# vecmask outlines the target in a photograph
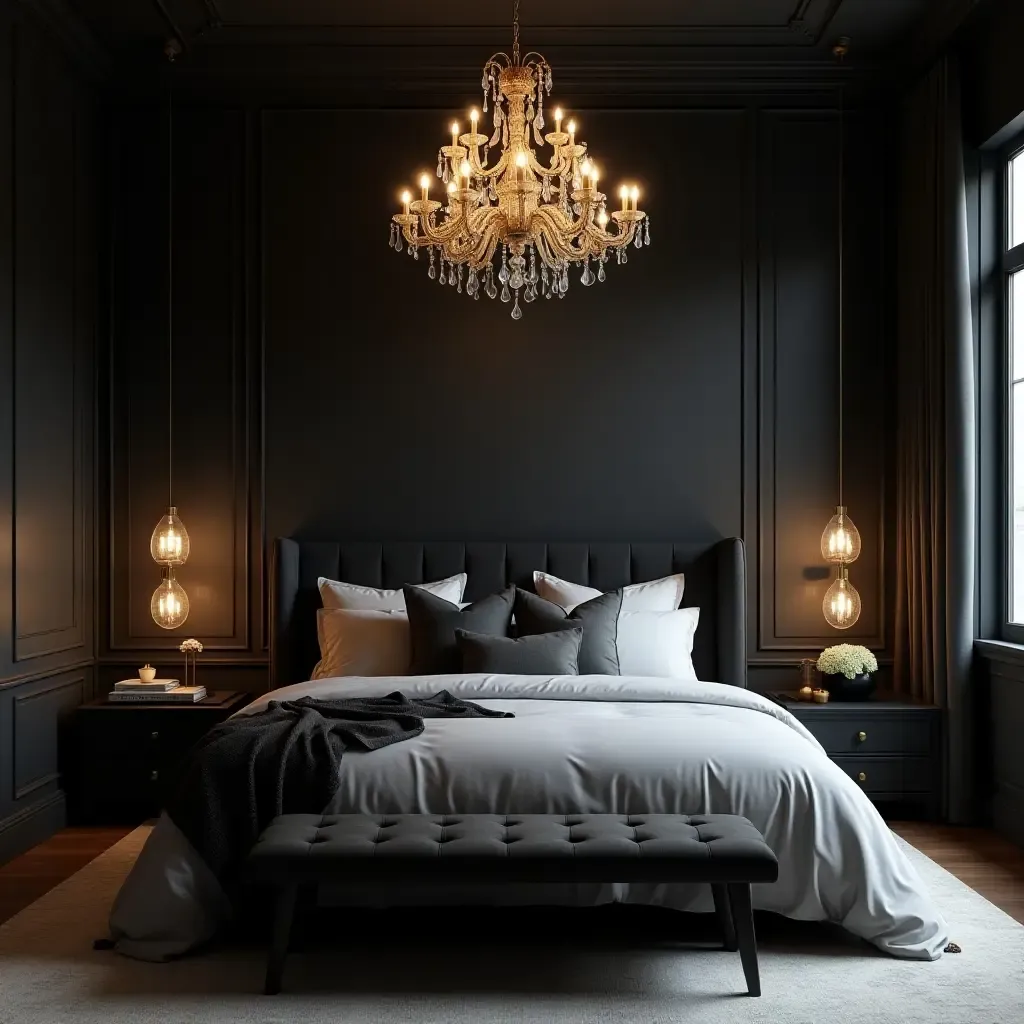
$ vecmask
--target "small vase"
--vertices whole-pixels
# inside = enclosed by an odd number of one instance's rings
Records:
[[[864,701],[869,699],[874,692],[876,683],[873,674],[864,671],[851,679],[842,673],[822,675],[823,687],[828,690],[833,701]]]

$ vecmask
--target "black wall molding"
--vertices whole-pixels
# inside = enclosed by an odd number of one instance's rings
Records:
[[[207,207],[198,229],[209,237],[178,270],[182,298],[175,322],[211,324],[176,341],[182,361],[202,374],[216,344],[228,351],[244,336],[244,374],[222,378],[236,403],[189,402],[193,448],[183,459],[195,481],[242,477],[248,519],[239,518],[242,499],[207,516],[199,489],[187,502],[194,557],[232,560],[182,570],[185,588],[211,587],[209,611],[196,606],[181,633],[209,641],[211,667],[256,681],[265,657],[264,544],[276,534],[376,536],[427,535],[654,539],[682,529],[696,537],[744,534],[751,558],[752,676],[777,686],[798,659],[842,638],[868,643],[890,657],[884,625],[890,552],[884,514],[889,472],[878,435],[888,386],[883,361],[871,356],[885,344],[884,306],[870,301],[883,270],[888,226],[878,154],[889,129],[879,110],[868,106],[851,114],[848,287],[864,309],[847,314],[860,369],[847,365],[851,388],[864,384],[847,416],[862,428],[848,438],[848,500],[868,544],[855,581],[865,600],[865,615],[851,637],[829,632],[819,609],[824,591],[817,540],[835,501],[835,181],[836,114],[833,94],[793,89],[753,101],[724,92],[675,109],[586,109],[587,137],[612,161],[625,152],[649,179],[654,243],[596,289],[573,288],[561,304],[534,304],[517,326],[499,303],[475,303],[428,283],[422,266],[371,241],[391,213],[391,191],[432,157],[447,110],[300,109],[256,103],[183,113],[182,157],[239,199]],[[113,614],[103,630],[101,688],[135,657],[174,658],[180,637],[144,631],[153,574],[129,578],[118,568],[149,536],[151,500],[142,499],[160,436],[121,414],[147,375],[125,327],[158,308],[159,248],[144,242],[164,202],[148,112],[137,107],[119,112],[115,131],[128,140],[113,191],[121,257],[115,253],[111,472],[110,581]],[[580,467],[556,471],[543,424],[548,403],[566,403],[581,424],[601,409]],[[349,158],[355,138],[389,153],[395,187],[367,180]],[[247,619],[229,637],[208,628],[218,607],[239,607],[248,592]],[[249,549],[211,544],[203,532],[234,517],[233,536],[248,530]],[[481,473],[477,450],[490,433],[506,461],[500,473]],[[504,411],[493,428],[467,433],[465,425],[486,421],[481,400]],[[244,437],[245,464],[224,445],[229,437]],[[446,456],[456,437],[462,484]],[[531,485],[551,490],[547,504],[530,500]],[[117,467],[130,437],[132,472]],[[617,466],[614,493],[607,490],[604,466]],[[212,272],[225,286],[212,292],[203,282]],[[620,417],[643,395],[632,424]],[[651,421],[651,404],[674,411]],[[709,463],[689,440],[699,435]]]

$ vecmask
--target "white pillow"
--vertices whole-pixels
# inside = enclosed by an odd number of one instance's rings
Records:
[[[685,578],[681,573],[652,581],[629,585],[624,588],[622,611],[673,611],[678,609],[683,597]],[[559,605],[567,612],[571,612],[577,605],[602,595],[602,591],[563,580],[555,576],[539,571],[533,571],[533,580],[536,592],[540,597]]]
[[[411,662],[411,644],[408,617],[406,611],[390,610],[336,609],[318,609],[317,626],[321,657],[311,676],[315,679],[343,676],[370,676],[407,675]]]
[[[692,662],[692,650],[699,617],[699,608],[689,607],[673,611],[663,612],[641,611],[621,611],[618,620],[617,645],[621,675],[653,676],[693,680],[697,678]]]
[[[404,611],[406,606],[402,589],[385,590],[366,587],[320,577],[318,583],[323,608],[330,609],[393,611]],[[458,603],[462,601],[467,581],[467,574],[460,573],[443,580],[415,585],[451,603]]]

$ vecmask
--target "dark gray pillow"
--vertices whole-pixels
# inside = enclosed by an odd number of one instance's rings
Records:
[[[620,674],[617,646],[617,625],[623,597],[623,589],[612,591],[578,605],[568,615],[561,607],[535,594],[516,588],[514,609],[518,635],[527,636],[548,633],[580,625],[583,629],[583,637],[580,649],[579,674]]]
[[[577,675],[580,648],[584,633],[582,627],[560,629],[555,632],[515,638],[488,636],[456,628],[455,634],[462,661],[462,672],[534,675]]]
[[[509,634],[515,590],[512,586],[501,592],[487,596],[463,609],[420,588],[403,586],[410,629],[411,653],[410,674],[454,673],[460,671],[461,660],[454,632],[459,628],[486,635],[505,637]]]

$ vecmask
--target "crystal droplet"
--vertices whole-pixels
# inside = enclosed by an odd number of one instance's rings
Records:
[[[440,262],[440,271],[439,282],[442,286],[446,284],[446,274],[444,261],[443,258]]]
[[[510,302],[511,296],[507,284],[503,284],[501,292],[501,301],[505,303]]]
[[[584,265],[584,270],[581,276],[581,282],[583,285],[588,287],[594,283],[595,278],[590,268],[589,261]]]
[[[621,262],[625,265],[628,261],[628,253],[625,247],[621,250],[622,256]]]
[[[604,283],[606,279],[606,274],[604,266],[604,262],[603,260],[599,262],[597,275],[597,279],[600,283]]]
[[[432,280],[436,278],[436,271],[432,261],[427,271],[428,277]]]
[[[644,223],[644,239],[645,245],[650,246],[649,217],[646,217]]]
[[[642,232],[638,229],[635,236],[634,241],[634,246],[639,249],[643,246]]]
[[[436,174],[437,177],[441,178],[443,173],[444,167],[444,162],[443,153],[439,150],[438,154],[438,158]]]
[[[390,226],[389,237],[389,247],[393,247],[395,234],[395,230],[397,225],[392,222]]]
[[[395,244],[394,247],[396,251],[401,252],[403,245],[403,237],[400,229],[396,234]]]
[[[461,294],[463,290],[463,269],[461,263],[458,268],[458,276],[457,293]]]
[[[457,282],[456,279],[456,268],[454,264],[449,264],[449,280],[448,282],[451,287],[455,287]]]
[[[488,297],[493,300],[497,295],[497,289],[494,283],[492,275],[488,275],[487,281],[485,287],[485,291]]]
[[[517,321],[523,317],[523,313],[519,305],[518,293],[517,291],[514,305],[511,314],[512,318]]]
[[[524,293],[524,301],[528,303],[533,302],[537,296],[536,287],[532,284],[528,284]]]
[[[498,280],[503,284],[507,283],[509,279],[509,275],[508,271],[507,266],[503,263],[499,270],[498,275]]]

